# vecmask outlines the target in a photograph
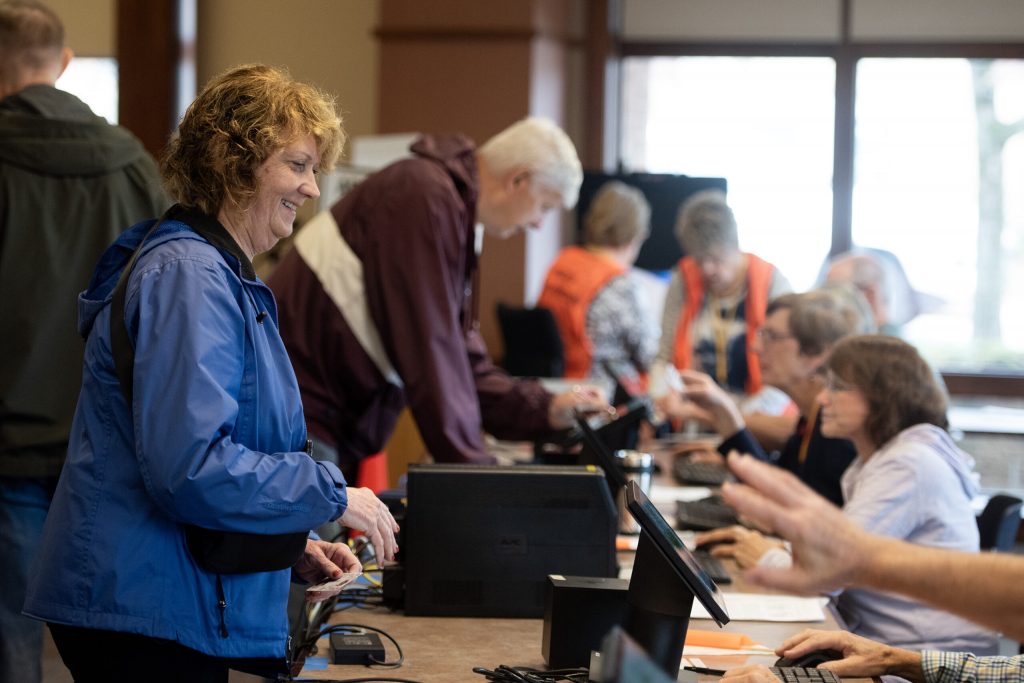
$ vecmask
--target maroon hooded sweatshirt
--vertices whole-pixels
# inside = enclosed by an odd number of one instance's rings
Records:
[[[502,439],[536,439],[550,433],[547,414],[551,396],[537,382],[514,379],[492,363],[479,333],[474,298],[477,268],[474,240],[478,179],[473,143],[464,136],[439,137],[423,136],[410,147],[414,157],[397,161],[361,182],[330,209],[343,238],[362,263],[367,305],[386,352],[405,387],[389,383],[362,346],[312,270],[295,249],[291,250],[268,280],[279,304],[281,333],[299,381],[309,432],[337,448],[342,466],[349,466],[382,449],[405,405],[409,405],[428,450],[437,462],[494,462],[484,447],[481,428]]]

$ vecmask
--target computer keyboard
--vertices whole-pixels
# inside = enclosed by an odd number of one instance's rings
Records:
[[[682,485],[720,486],[726,481],[730,479],[730,474],[724,466],[711,462],[704,462],[694,461],[688,457],[677,457],[673,464],[673,473],[677,481]]]
[[[798,667],[770,667],[769,670],[776,676],[786,683],[840,683],[841,679],[833,672],[826,669]]]
[[[716,584],[728,584],[732,582],[732,577],[718,558],[705,551],[698,551],[693,552],[693,556],[701,567]]]
[[[738,520],[733,509],[720,502],[706,499],[695,501],[677,501],[676,521],[678,529],[685,529],[703,531],[737,524]]]

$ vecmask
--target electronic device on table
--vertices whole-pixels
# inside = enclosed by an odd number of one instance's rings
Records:
[[[719,487],[724,483],[732,479],[731,474],[725,466],[713,462],[695,461],[689,456],[677,456],[673,463],[673,475],[680,484],[692,486],[712,486]]]
[[[644,650],[617,625],[608,634],[603,640],[600,655],[600,670],[598,679],[591,671],[591,680],[598,680],[602,683],[673,683],[676,679],[669,676],[653,662]]]
[[[729,622],[729,618],[724,598],[713,579],[706,573],[672,528],[635,482],[628,482],[625,489],[626,507],[642,528],[629,586],[629,611],[624,628],[673,680],[677,677],[692,604],[696,597],[719,627]]]
[[[605,413],[588,416],[586,422],[602,441],[612,450],[635,448],[637,441],[640,421],[648,417],[650,413],[649,402],[643,398],[633,398],[616,407],[615,417]],[[570,448],[584,441],[583,434],[579,424],[569,432],[561,444],[563,449]]]
[[[716,584],[728,584],[732,583],[732,577],[719,558],[705,551],[698,550],[693,553],[696,560],[701,567]]]
[[[497,617],[543,617],[546,582],[549,574],[613,577],[618,573],[615,554],[616,511],[602,473],[593,467],[536,465],[497,466],[491,465],[410,465],[407,482],[407,508],[404,526],[405,612],[410,615]]]
[[[768,667],[771,672],[785,683],[841,683],[841,679],[833,671],[826,669],[799,667]]]
[[[739,524],[739,520],[734,510],[723,502],[716,495],[708,498],[692,501],[677,501],[676,524],[678,528],[687,530],[704,531]]]

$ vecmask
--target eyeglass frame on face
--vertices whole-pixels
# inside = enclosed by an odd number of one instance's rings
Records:
[[[824,389],[830,393],[855,391],[857,387],[838,376],[832,370],[823,368],[821,370],[824,380]]]
[[[755,334],[762,343],[770,344],[787,339],[791,339],[795,338],[793,334],[782,334],[763,326],[758,328]]]

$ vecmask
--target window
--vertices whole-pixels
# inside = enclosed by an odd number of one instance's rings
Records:
[[[57,88],[72,93],[88,105],[95,114],[105,117],[109,122],[116,124],[118,120],[118,67],[116,59],[106,58],[75,57],[56,84]]]
[[[736,214],[741,248],[773,262],[798,290],[811,287],[831,245],[834,94],[835,90],[835,63],[828,57],[634,57],[623,60],[622,159],[624,170],[722,177],[728,180],[729,201]]]
[[[902,327],[901,333],[941,370],[966,373],[1024,374],[1024,318],[1017,303],[1024,298],[1024,143],[1024,60],[876,56],[854,49],[855,81],[852,118],[854,135],[852,187],[835,188],[851,196],[849,233],[839,220],[840,242],[884,250],[897,257],[918,296],[921,312]],[[836,60],[827,56],[644,56],[623,59],[621,95],[621,160],[624,170],[725,177],[738,222],[741,247],[775,263],[798,291],[812,287],[833,244],[833,163],[836,118]]]
[[[1024,371],[1024,320],[1018,303],[1024,296],[1024,176],[1024,60],[864,58],[857,62],[852,236],[855,244],[882,248],[898,255],[913,286],[924,294],[925,311],[903,327],[903,335],[943,370]]]

